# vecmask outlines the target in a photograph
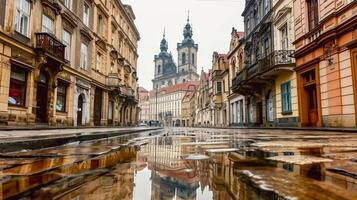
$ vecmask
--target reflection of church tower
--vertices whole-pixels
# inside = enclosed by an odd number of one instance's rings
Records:
[[[175,84],[176,80],[175,81],[176,76],[177,68],[173,60],[171,53],[168,53],[168,43],[166,40],[165,36],[165,32],[164,30],[163,39],[161,40],[160,47],[160,51],[159,55],[155,55],[154,61],[155,63],[155,77],[153,81],[153,84],[154,88],[159,88]]]
[[[178,58],[178,68],[179,78],[178,82],[184,82],[190,80],[198,80],[199,77],[197,73],[197,57],[198,45],[194,43],[194,40],[192,39],[193,33],[191,24],[189,22],[189,15],[187,19],[187,24],[185,25],[183,34],[184,38],[182,42],[177,44]]]

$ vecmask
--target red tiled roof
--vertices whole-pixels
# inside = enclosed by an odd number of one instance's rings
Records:
[[[199,81],[187,81],[189,82],[181,83],[174,85],[166,87],[159,89],[159,93],[164,93],[168,94],[173,93],[180,91],[194,90],[194,87],[191,86],[197,86],[199,85]],[[150,96],[154,96],[155,94],[155,90],[151,91],[150,92]]]

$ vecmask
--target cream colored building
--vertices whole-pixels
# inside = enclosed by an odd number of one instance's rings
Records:
[[[137,101],[137,41],[141,39],[134,23],[135,16],[130,6],[115,0],[61,0],[57,1],[47,0],[38,1],[22,0],[4,0],[0,16],[0,57],[1,61],[0,86],[0,120],[2,124],[11,125],[26,125],[41,124],[63,126],[96,125],[130,125],[136,123]]]
[[[151,120],[158,121],[167,126],[185,126],[184,118],[182,116],[182,101],[185,95],[188,90],[193,91],[198,84],[198,82],[194,81],[187,82],[178,84],[172,86],[164,87],[158,90],[154,90],[150,92],[150,99],[149,97],[150,106]]]

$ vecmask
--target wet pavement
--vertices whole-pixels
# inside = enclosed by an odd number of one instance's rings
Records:
[[[137,200],[196,199],[208,200],[253,199],[273,200],[290,199],[357,199],[357,133],[280,130],[234,129],[178,129],[151,131],[97,140],[71,143],[53,148],[6,153],[0,154],[0,199],[64,199],[69,200],[96,199],[133,199]]]

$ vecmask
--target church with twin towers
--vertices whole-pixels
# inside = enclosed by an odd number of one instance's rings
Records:
[[[178,64],[175,63],[172,54],[168,52],[168,43],[165,37],[165,30],[162,38],[160,46],[160,53],[154,57],[155,67],[155,75],[153,81],[153,89],[158,89],[169,86],[190,81],[196,81],[199,79],[199,75],[197,73],[197,60],[198,44],[195,43],[192,37],[193,35],[192,27],[189,20],[189,16],[188,16],[186,25],[185,25],[183,33],[184,38],[183,38],[182,42],[177,44],[178,60]]]

